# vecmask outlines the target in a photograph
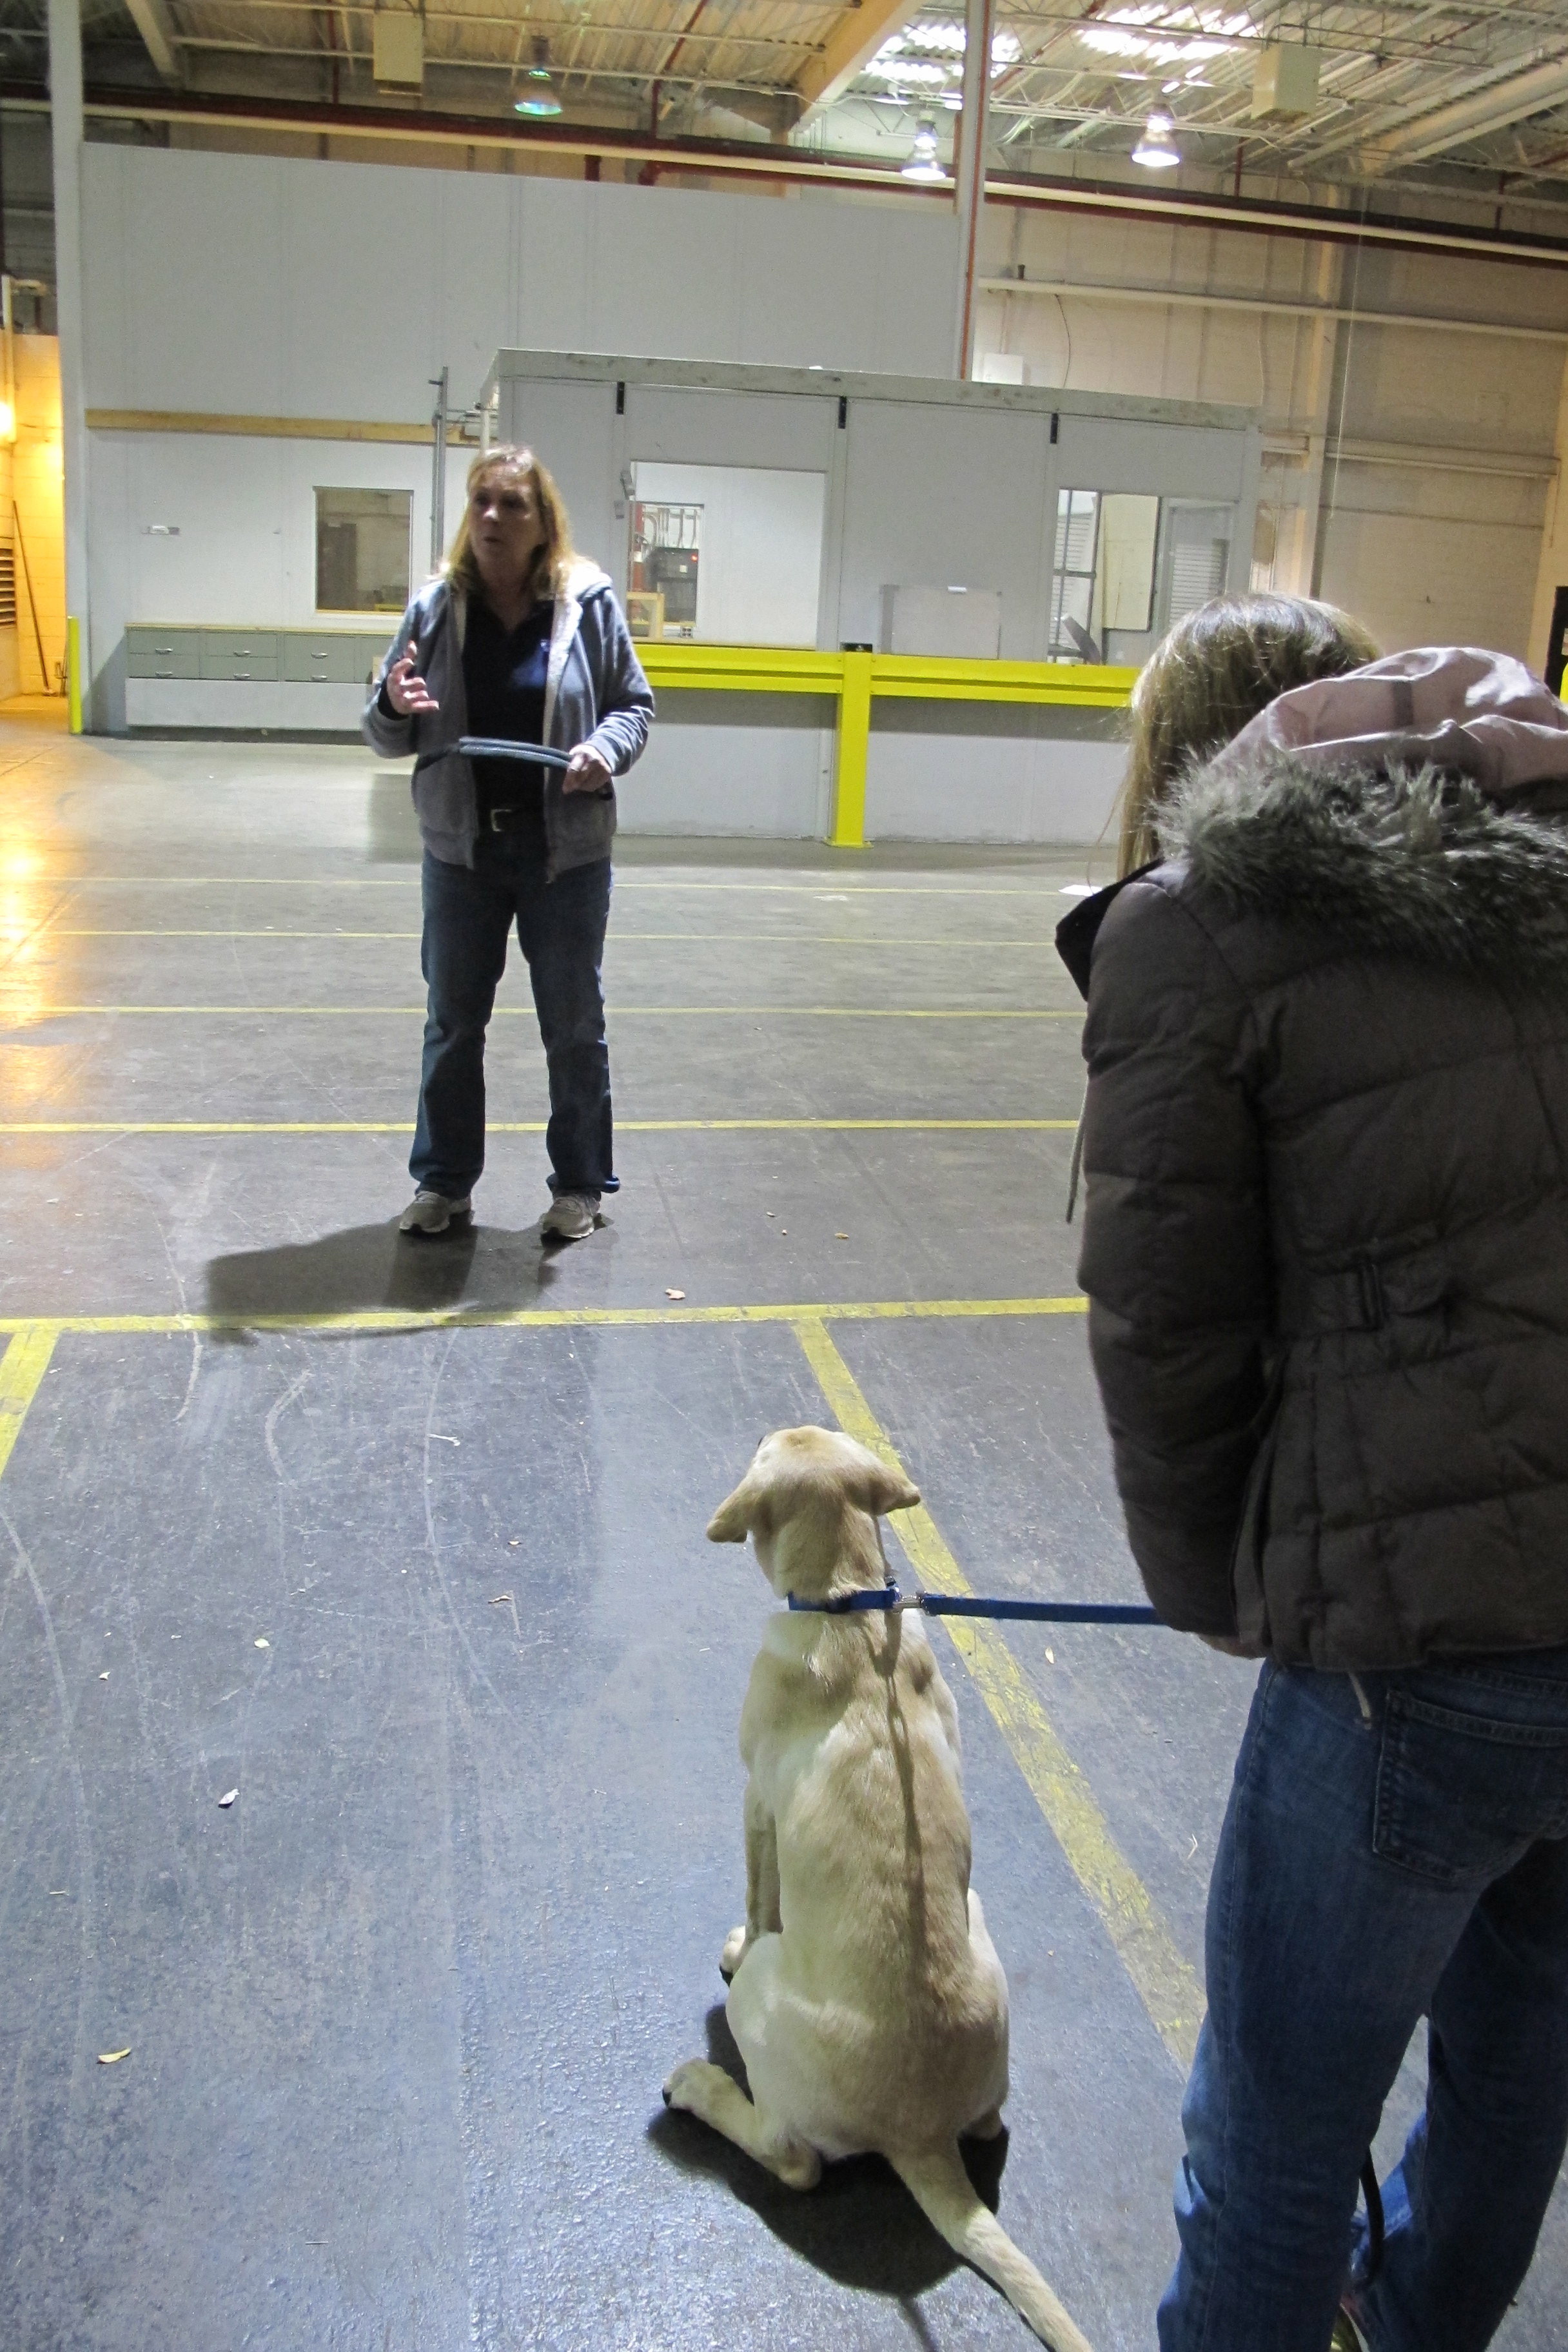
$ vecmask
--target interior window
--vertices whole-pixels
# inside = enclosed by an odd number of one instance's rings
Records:
[[[1058,492],[1047,657],[1053,661],[1140,666],[1170,625],[1224,590],[1228,577],[1234,514],[1231,507],[1160,499],[1154,495],[1064,488]]]
[[[826,501],[826,476],[814,471],[694,465],[642,460],[634,467],[626,618],[633,635],[738,644],[813,646],[816,641]]]
[[[345,489],[316,488],[316,607],[323,611],[403,613],[410,595],[412,492],[400,490]]]

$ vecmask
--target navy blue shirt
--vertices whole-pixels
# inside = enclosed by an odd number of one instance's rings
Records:
[[[469,730],[478,736],[524,742],[542,742],[549,648],[553,619],[553,601],[537,602],[515,629],[509,633],[480,596],[469,598],[462,656],[462,668]],[[501,807],[518,812],[508,821],[507,833],[516,850],[533,852],[542,866],[547,859],[542,802],[545,770],[510,761],[477,761],[474,764],[480,830],[488,833],[491,810]]]

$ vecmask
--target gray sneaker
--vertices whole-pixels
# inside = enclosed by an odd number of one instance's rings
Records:
[[[580,1240],[592,1233],[598,1219],[600,1194],[596,1192],[563,1192],[555,1195],[541,1221],[541,1237],[572,1241]]]
[[[399,1220],[399,1231],[433,1236],[446,1232],[455,1219],[471,1214],[471,1195],[451,1198],[421,1186]]]

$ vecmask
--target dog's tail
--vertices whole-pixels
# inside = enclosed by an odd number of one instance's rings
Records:
[[[1000,2288],[1038,2337],[1055,2352],[1091,2352],[1091,2347],[1047,2283],[1016,2246],[974,2191],[955,2143],[951,2147],[908,2155],[891,2153],[889,2160],[927,2217],[949,2245]]]

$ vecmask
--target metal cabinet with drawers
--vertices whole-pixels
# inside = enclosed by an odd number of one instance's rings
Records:
[[[283,635],[282,677],[287,680],[363,686],[386,649],[386,640],[367,638],[340,631],[314,633],[289,632]]]
[[[201,675],[205,678],[238,681],[276,681],[279,676],[280,640],[277,632],[203,630]]]
[[[254,629],[137,623],[126,627],[126,718],[131,726],[344,732],[356,731],[364,696],[391,644],[392,629]]]
[[[127,628],[127,677],[133,678],[194,678],[202,676],[202,632],[195,627],[132,626]]]

